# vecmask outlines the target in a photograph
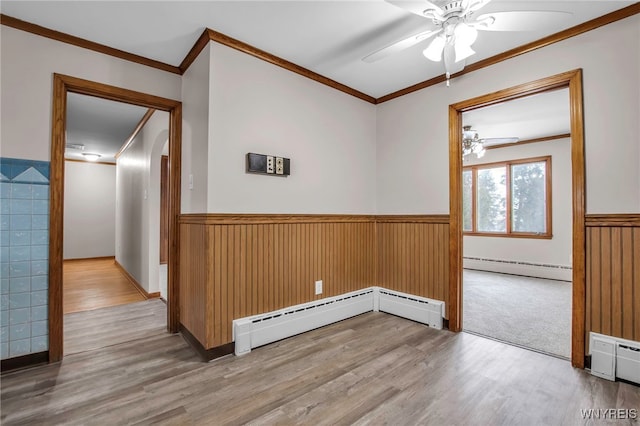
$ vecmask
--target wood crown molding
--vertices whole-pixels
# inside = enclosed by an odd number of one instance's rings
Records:
[[[515,48],[505,52],[465,66],[464,70],[452,75],[452,79],[515,57],[556,43],[590,31],[609,24],[640,13],[640,1],[634,4],[586,22],[551,35]],[[397,91],[376,99],[376,105],[446,81],[445,74],[433,78]]]
[[[102,162],[97,161],[95,162],[84,160],[75,159],[65,158],[64,162],[75,162],[87,164],[96,165],[103,165],[116,166],[116,163]]]
[[[640,212],[635,214],[587,214],[585,217],[585,227],[640,227]]]
[[[129,137],[115,155],[114,158],[118,159],[121,154],[131,146],[135,138],[142,129],[147,122],[151,117],[155,111],[155,109],[149,108]]]
[[[498,144],[484,147],[488,150],[491,149],[503,148],[515,146],[521,146],[519,145],[534,143],[550,141],[568,138],[572,137],[570,133],[564,133],[566,134],[561,134],[543,137],[529,139],[521,140],[515,143]]]
[[[163,62],[151,59],[114,48],[78,37],[44,27],[2,14],[0,14],[0,24],[16,29],[58,41],[94,51],[100,53],[154,68],[164,71],[176,74],[181,74],[180,68]]]
[[[221,225],[256,224],[299,223],[420,223],[449,224],[449,215],[358,215],[320,214],[215,214],[184,214],[180,215],[179,224]]]
[[[245,43],[208,28],[206,28],[178,67],[117,49],[14,18],[0,13],[0,24],[55,40],[158,69],[176,74],[183,75],[204,48],[208,45],[209,41],[214,41],[255,57],[370,103],[379,104],[446,81],[445,75],[441,75],[378,98],[373,97],[343,84]],[[543,38],[466,66],[464,70],[453,75],[453,78],[487,67],[512,58],[547,46],[634,15],[640,13],[640,2]]]
[[[300,66],[245,43],[213,30],[207,29],[210,40],[219,43],[237,50],[290,71],[360,99],[373,104],[377,103],[375,98],[359,91]],[[199,38],[197,45],[202,42]]]

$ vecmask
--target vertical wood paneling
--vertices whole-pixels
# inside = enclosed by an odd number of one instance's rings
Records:
[[[207,243],[206,226],[202,225],[182,225],[180,229],[180,245],[183,249],[180,267],[181,296],[180,300],[181,322],[199,341],[205,342],[207,337],[206,322],[201,321],[207,314],[208,287],[199,284],[207,281],[208,268],[206,262]]]
[[[419,219],[415,217],[399,217],[395,218],[383,217],[377,224],[378,276],[378,286],[424,297],[445,301],[447,310],[446,317],[448,317],[449,284],[448,279],[449,231],[447,223],[442,223],[443,219],[438,217]]]
[[[232,341],[232,320],[368,287],[376,284],[375,257],[375,220],[371,217],[336,221],[330,217],[313,218],[308,220],[268,218],[261,222],[243,221],[243,215],[231,215],[224,221],[210,222],[205,214],[201,219],[181,222],[183,251],[181,255],[181,282],[183,318],[183,324],[207,349],[222,345]],[[314,285],[316,280],[323,280],[323,293],[315,296]]]
[[[598,216],[587,222],[586,240],[587,244],[586,287],[586,335],[591,331],[632,340],[640,340],[640,227],[628,217],[626,223],[612,214],[613,218],[607,224],[605,216]]]

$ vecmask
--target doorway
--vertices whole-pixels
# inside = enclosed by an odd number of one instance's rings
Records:
[[[566,359],[570,357],[571,335],[571,150],[568,88],[562,88],[499,103],[463,113],[463,269],[463,331]]]
[[[461,331],[463,320],[462,286],[463,282],[463,232],[462,179],[462,139],[463,113],[499,103],[565,87],[569,89],[572,177],[571,181],[572,231],[572,297],[571,356],[572,365],[579,368],[584,368],[585,340],[585,224],[585,173],[582,95],[582,70],[574,70],[454,104],[449,107],[450,204],[450,285],[449,328],[453,331]]]
[[[64,75],[54,74],[53,106],[50,186],[50,232],[49,261],[49,362],[57,362],[63,358],[63,267],[63,233],[64,173],[65,131],[67,111],[67,93],[81,94],[169,112],[168,148],[169,153],[168,200],[168,281],[167,330],[173,333],[178,331],[179,322],[177,280],[177,238],[177,220],[180,212],[181,140],[181,102]]]

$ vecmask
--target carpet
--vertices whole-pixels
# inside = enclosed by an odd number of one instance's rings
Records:
[[[571,320],[572,284],[568,282],[511,275],[465,269],[463,275],[463,330],[546,353],[566,358],[570,358],[571,348]]]

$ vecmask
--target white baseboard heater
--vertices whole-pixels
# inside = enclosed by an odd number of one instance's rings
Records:
[[[426,324],[437,329],[442,329],[442,325],[445,307],[443,302],[377,287],[370,287],[365,289],[333,297],[318,300],[263,314],[233,320],[233,339],[235,343],[235,355],[243,355],[249,353],[251,349],[308,331],[346,319],[366,312],[379,311],[385,312]]]
[[[636,342],[606,335],[590,332],[591,372],[592,375],[613,381],[617,378],[640,384],[640,342]]]

